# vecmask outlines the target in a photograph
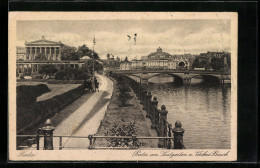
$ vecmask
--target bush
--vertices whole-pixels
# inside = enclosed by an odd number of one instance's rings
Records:
[[[58,71],[55,75],[55,79],[62,80],[66,78],[66,72],[62,70],[63,71]]]
[[[82,69],[68,68],[63,70],[58,71],[55,75],[55,79],[62,80],[66,80],[67,78],[67,80],[71,79],[76,80],[84,80],[89,78],[89,75],[86,70]]]
[[[58,70],[56,69],[54,65],[48,64],[44,65],[42,65],[39,70],[39,72],[40,74],[51,75],[55,74]]]
[[[32,73],[31,75],[32,79],[42,79],[43,77],[43,75],[38,73]]]
[[[131,136],[136,135],[138,134],[137,130],[138,130],[136,126],[135,127],[135,122],[131,122],[127,124],[118,125],[114,124],[112,128],[107,132],[107,136]],[[133,147],[133,143],[132,139],[126,138],[125,139],[119,138],[108,138],[107,141],[107,146],[110,147]],[[138,140],[137,139],[135,147],[143,146],[145,144]]]

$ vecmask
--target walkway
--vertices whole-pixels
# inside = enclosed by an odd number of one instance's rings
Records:
[[[113,82],[108,78],[102,75],[95,74],[100,84],[100,88],[99,92],[91,93],[84,95],[63,109],[63,110],[53,117],[51,119],[55,128],[54,135],[64,135],[83,136],[87,136],[90,134],[95,134],[100,124],[100,122],[103,118],[109,102],[111,98],[113,89]],[[89,140],[86,138],[63,138],[62,140],[63,146],[63,150],[67,150],[88,148],[89,144]],[[59,138],[54,138],[54,150],[58,150],[59,142]],[[40,148],[42,148],[43,142],[42,137],[40,143]],[[82,100],[86,100],[83,103]],[[72,109],[75,112],[71,112]]]

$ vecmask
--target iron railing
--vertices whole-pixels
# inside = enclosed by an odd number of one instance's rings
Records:
[[[135,149],[139,148],[136,143],[138,140],[147,139],[154,139],[167,141],[168,143],[173,144],[174,138],[175,137],[154,137],[134,136],[101,136],[97,135],[81,136],[76,136],[56,135],[52,135],[54,136],[50,136],[52,139],[52,141],[45,142],[44,143],[42,146],[46,147],[46,145],[49,146],[53,146],[53,139],[54,138],[59,138],[59,144],[58,149],[61,150],[64,148],[74,148],[72,147],[67,147],[63,146],[63,138],[84,138],[89,140],[89,144],[88,149]],[[95,146],[95,143],[96,139],[102,139],[100,138],[110,139],[108,138],[119,139],[131,139],[132,143],[131,147],[115,147],[99,146]],[[37,144],[36,145],[36,150],[43,150],[42,149],[40,149],[40,139],[41,137],[46,138],[46,136],[42,135],[17,135],[17,138],[24,138],[22,145],[18,145],[17,148],[20,149],[29,148],[34,151],[35,147],[32,147],[33,144]],[[169,148],[168,144],[167,146],[166,144],[165,148]],[[84,147],[76,147],[79,148],[86,148]],[[50,142],[52,143],[52,144],[47,143]]]

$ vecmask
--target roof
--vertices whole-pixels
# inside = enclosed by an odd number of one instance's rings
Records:
[[[92,59],[88,56],[83,56],[83,57],[79,59],[83,60],[87,60]]]
[[[28,42],[26,40],[25,45],[65,45],[60,42],[62,41],[57,42],[48,40],[47,41],[43,35],[41,40],[39,40]]]
[[[164,52],[154,52],[148,55],[148,59],[152,57],[161,57],[162,56],[166,58],[172,55],[168,54],[170,53]]]

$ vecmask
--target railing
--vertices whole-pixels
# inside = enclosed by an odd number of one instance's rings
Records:
[[[136,149],[141,147],[137,145],[137,141],[143,139],[155,139],[162,140],[166,142],[173,142],[175,138],[171,137],[151,137],[131,136],[99,136],[95,135],[83,136],[75,136],[55,135],[51,135],[45,132],[43,135],[38,135],[40,134],[34,135],[17,135],[17,138],[25,138],[24,143],[24,145],[17,146],[18,149],[22,149],[29,148],[32,150],[54,150],[53,139],[55,138],[59,138],[59,143],[58,148],[59,150],[63,150],[65,148],[74,148],[72,147],[64,147],[63,144],[63,138],[84,138],[89,140],[89,144],[88,148],[84,147],[78,147],[76,148],[85,149],[132,149]],[[128,147],[96,147],[94,144],[95,140],[100,138],[111,139],[129,139],[132,141],[132,145]],[[44,137],[44,142],[43,147],[44,148],[40,149],[40,138]],[[36,147],[32,147],[33,144],[36,144]]]
[[[157,98],[155,97],[152,98],[151,92],[149,92],[145,86],[140,84],[140,83],[127,76],[113,73],[111,73],[110,76],[118,80],[120,80],[119,78],[123,79],[132,89],[136,95],[142,106],[142,109],[146,111],[146,117],[151,119],[151,124],[152,122],[151,128],[156,130],[158,136],[161,137],[172,137],[172,132],[174,136],[174,140],[173,144],[170,140],[160,139],[158,145],[159,148],[168,148],[181,149],[185,149],[185,147],[183,141],[183,135],[185,131],[183,128],[181,128],[182,125],[180,121],[176,121],[174,130],[173,128],[172,130],[172,126],[167,120],[167,116],[168,112],[166,109],[165,105],[162,105],[160,110],[157,108],[158,104]]]
[[[137,140],[142,139],[158,139],[158,148],[177,149],[186,149],[183,142],[183,135],[185,130],[180,126],[182,126],[180,121],[176,121],[174,129],[172,126],[167,120],[167,115],[168,111],[167,111],[165,106],[163,104],[160,110],[157,108],[158,102],[156,97],[152,97],[151,93],[147,91],[145,87],[141,85],[137,82],[129,77],[123,76],[125,81],[132,89],[143,106],[143,110],[146,110],[146,117],[150,119],[152,124],[151,128],[156,130],[158,137],[152,137],[130,136],[100,136],[96,135],[82,136],[71,136],[57,135],[53,135],[53,131],[56,129],[52,126],[50,118],[47,120],[44,127],[40,128],[36,135],[17,135],[17,138],[24,138],[23,143],[28,145],[26,146],[16,145],[20,148],[29,148],[32,144],[36,144],[36,149],[40,151],[40,137],[44,137],[44,144],[43,150],[53,150],[53,138],[59,138],[59,150],[62,150],[64,148],[63,143],[63,138],[85,138],[89,140],[89,145],[88,149],[135,149],[141,147],[136,144]],[[111,139],[131,139],[132,143],[132,147],[97,147],[94,145],[96,140],[100,138]],[[112,73],[110,76],[116,79],[120,76]]]

